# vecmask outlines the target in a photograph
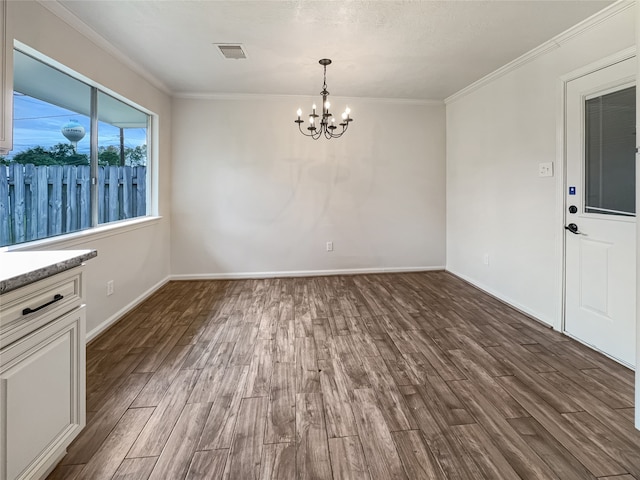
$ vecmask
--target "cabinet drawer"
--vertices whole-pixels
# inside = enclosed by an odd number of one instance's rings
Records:
[[[60,315],[81,305],[83,300],[82,281],[82,270],[78,267],[20,288],[3,295],[0,300],[0,348],[4,347],[44,325]],[[25,309],[30,309],[31,313],[24,313]],[[63,297],[58,299],[57,295]]]

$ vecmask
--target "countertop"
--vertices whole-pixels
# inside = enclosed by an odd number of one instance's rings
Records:
[[[0,253],[0,294],[2,294],[75,267],[92,258],[97,256],[97,250],[65,250],[61,251],[34,251],[6,252]]]

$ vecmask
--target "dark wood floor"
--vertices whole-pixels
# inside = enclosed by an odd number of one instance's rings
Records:
[[[402,479],[640,479],[640,433],[633,428],[633,373],[583,346],[535,322],[445,272],[234,281],[171,282],[87,347],[88,424],[49,479],[297,479]]]

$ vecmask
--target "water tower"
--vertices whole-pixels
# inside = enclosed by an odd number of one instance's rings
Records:
[[[75,149],[77,146],[77,142],[81,140],[85,135],[85,128],[75,120],[70,120],[67,124],[63,125],[61,129],[62,134],[71,142]]]

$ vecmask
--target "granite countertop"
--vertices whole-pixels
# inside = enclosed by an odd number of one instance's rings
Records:
[[[34,251],[6,252],[0,253],[0,295],[80,265],[86,261],[97,256],[97,250],[63,250],[59,251]]]

